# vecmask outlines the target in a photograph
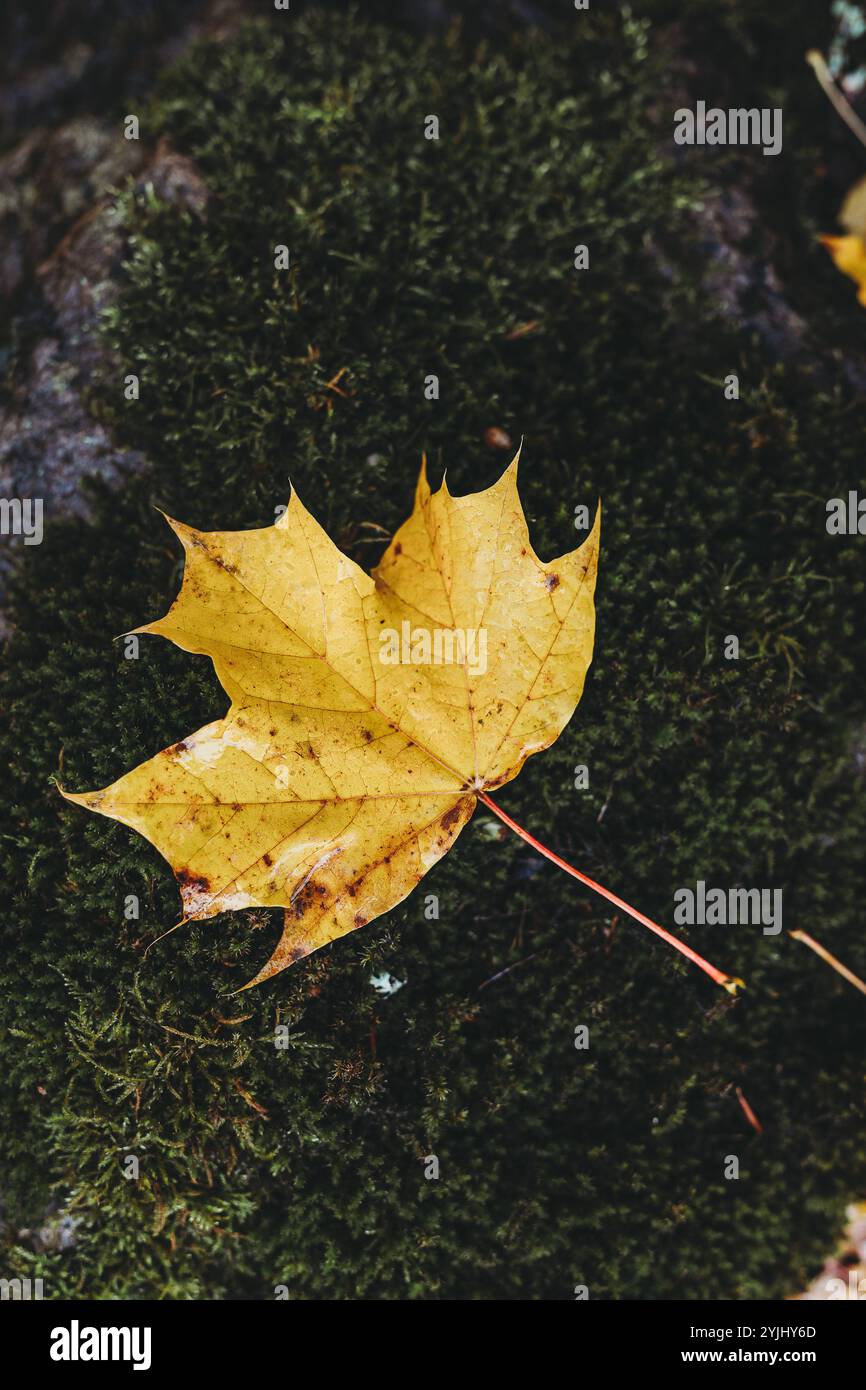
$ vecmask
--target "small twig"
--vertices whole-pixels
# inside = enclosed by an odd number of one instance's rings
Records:
[[[534,332],[541,326],[541,320],[531,320],[518,325],[504,335],[504,341],[513,341],[528,335]]]
[[[342,378],[348,371],[348,367],[344,366],[326,383],[324,389],[333,391],[346,399],[351,394],[343,390],[338,384]]]
[[[813,69],[821,86],[837,113],[862,144],[866,147],[866,127],[835,83],[823,55],[817,50],[809,50],[805,56],[806,60]]]
[[[510,817],[483,791],[479,790],[477,794],[480,800],[500,818],[509,828],[537,851],[559,867],[624,911],[659,936],[707,974],[715,983],[720,985],[733,995],[739,987],[744,987],[743,981],[719,970],[708,962],[690,947],[606,888],[569,864],[542,844]]]
[[[788,933],[791,938],[801,941],[808,946],[821,958],[864,995],[866,995],[866,984],[855,974],[845,966],[830,952],[807,933],[799,929]]]
[[[533,953],[529,956],[524,958],[501,970],[485,980],[478,987],[479,991],[488,985],[502,978],[523,964],[535,958],[538,953]]]
[[[741,1089],[738,1085],[735,1089],[738,1100],[749,1123],[755,1129],[758,1134],[763,1133],[763,1127]]]
[[[614,776],[607,793],[606,798],[597,816],[597,823],[600,824],[610,804],[615,787],[616,779]]]
[[[242,1085],[239,1078],[235,1077],[233,1083],[236,1090],[243,1100],[254,1110],[264,1118],[269,1118],[269,1113]]]

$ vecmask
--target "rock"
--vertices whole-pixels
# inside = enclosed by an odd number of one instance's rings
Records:
[[[106,364],[107,351],[99,330],[101,316],[116,296],[126,244],[117,204],[113,196],[105,196],[80,216],[36,271],[36,280],[50,314],[51,331],[40,335],[19,361],[7,387],[7,401],[0,408],[0,497],[42,499],[45,523],[59,516],[88,516],[88,505],[79,485],[85,477],[98,477],[113,487],[147,466],[141,451],[121,448],[92,416],[85,399],[86,390]],[[197,167],[162,139],[152,157],[139,172],[138,187],[150,187],[159,198],[204,215],[209,191]],[[90,147],[100,155],[90,174],[94,186],[115,184],[119,168],[98,135]],[[23,537],[3,536],[0,552],[0,596],[15,556],[23,547]],[[18,156],[26,164],[32,157],[32,149]],[[118,390],[123,369],[118,363]],[[0,616],[0,635],[6,631]]]
[[[164,136],[158,143],[155,154],[138,181],[138,187],[149,186],[160,200],[188,209],[200,216],[205,217],[208,198],[208,190],[200,171],[191,159],[173,150],[168,140]]]
[[[0,232],[3,248],[0,258],[0,295],[8,299],[15,295],[37,263],[43,259],[68,227],[111,188],[141,167],[146,155],[139,142],[124,140],[119,127],[92,117],[78,117],[53,131],[35,130],[0,161]]]

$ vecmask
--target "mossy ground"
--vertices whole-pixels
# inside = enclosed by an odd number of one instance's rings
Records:
[[[785,928],[804,927],[866,975],[862,922],[864,573],[862,541],[825,535],[824,503],[860,479],[865,404],[831,372],[810,378],[724,326],[688,275],[667,283],[647,247],[693,237],[694,166],[671,166],[647,114],[666,79],[653,24],[592,12],[560,37],[475,47],[457,32],[427,42],[347,16],[270,21],[170,73],[147,120],[199,161],[213,193],[205,222],[144,197],[126,201],[132,242],[126,290],[108,328],[125,369],[141,375],[141,401],[122,403],[120,380],[107,380],[93,408],[153,459],[154,473],[117,496],[97,494],[94,526],[54,526],[26,559],[3,676],[5,791],[2,1029],[4,1076],[0,1171],[11,1225],[37,1221],[51,1193],[82,1220],[75,1250],[38,1256],[8,1244],[9,1273],[42,1273],[48,1297],[271,1297],[281,1283],[297,1298],[567,1298],[580,1282],[598,1299],[779,1297],[803,1285],[840,1229],[845,1200],[863,1194],[864,1000],[797,942],[747,927],[683,929],[696,948],[749,982],[736,1004],[660,943],[477,816],[424,886],[441,899],[441,920],[425,921],[423,894],[256,991],[230,998],[265,959],[279,926],[267,913],[241,914],[181,930],[143,951],[177,916],[177,891],[165,863],[135,833],[63,805],[53,786],[99,787],[226,707],[209,664],[153,639],[129,662],[113,636],[164,611],[180,581],[180,552],[151,503],[204,528],[266,525],[292,483],[339,545],[366,566],[408,510],[421,449],[457,493],[488,485],[507,459],[481,443],[490,425],[526,436],[521,489],[541,557],[574,545],[573,507],[604,501],[596,654],[579,712],[557,743],[499,795],[502,804],[557,851],[667,924],[676,889],[696,882],[783,887]],[[794,237],[800,277],[818,276],[826,313],[814,330],[832,355],[834,317],[854,314],[848,289],[812,252],[809,227]],[[814,149],[804,134],[785,169],[807,189]],[[382,970],[407,982],[386,1000],[369,983]],[[734,1094],[739,1084],[764,1125],[750,1130]],[[804,81],[791,98],[793,127],[812,101]],[[575,242],[591,245],[590,272],[571,269]],[[274,243],[290,245],[293,270],[273,270]],[[123,922],[125,895],[141,897],[142,921]],[[738,372],[743,398],[726,402],[721,380]],[[421,137],[426,113],[443,121],[439,143]],[[740,636],[740,662],[722,660],[725,634]],[[573,790],[575,764],[590,766],[590,791]],[[140,1180],[123,1179],[124,1155],[140,1156]],[[437,1154],[442,1177],[425,1181],[423,1155]],[[426,374],[440,376],[441,399],[424,401]],[[273,1046],[279,1021],[291,1023],[291,1048]],[[590,1052],[572,1046],[579,1023],[590,1025]],[[740,1181],[723,1178],[729,1154],[740,1156]]]

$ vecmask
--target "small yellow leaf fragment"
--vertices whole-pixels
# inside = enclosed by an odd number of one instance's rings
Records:
[[[857,181],[848,192],[839,214],[839,221],[848,232],[862,237],[866,236],[866,176]]]
[[[850,234],[842,236],[821,235],[818,239],[828,250],[839,270],[854,281],[858,287],[858,301],[866,307],[866,244],[860,236]]]

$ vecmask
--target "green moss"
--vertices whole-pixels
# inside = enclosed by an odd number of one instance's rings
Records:
[[[199,161],[213,194],[205,222],[144,196],[125,200],[132,240],[127,282],[108,332],[143,389],[137,404],[106,380],[95,409],[153,459],[154,473],[118,497],[98,494],[94,527],[55,525],[28,559],[2,684],[8,825],[0,846],[7,889],[0,1010],[6,1077],[1,1118],[3,1187],[13,1222],[35,1222],[51,1192],[83,1221],[75,1251],[27,1258],[51,1296],[270,1297],[281,1282],[298,1298],[568,1297],[579,1282],[598,1298],[775,1298],[803,1284],[838,1231],[845,1201],[864,1192],[862,999],[798,943],[745,927],[685,929],[696,947],[749,981],[735,1005],[659,942],[477,817],[424,885],[441,898],[441,920],[425,921],[422,895],[254,992],[229,998],[265,958],[279,927],[270,914],[236,914],[144,946],[177,919],[177,894],[169,869],[136,834],[64,806],[51,785],[100,786],[226,707],[208,662],[152,640],[129,662],[111,637],[163,611],[178,588],[180,554],[150,502],[202,527],[266,525],[292,482],[335,540],[365,566],[407,511],[422,448],[459,493],[489,484],[505,460],[481,443],[489,425],[526,437],[521,488],[541,556],[572,546],[574,505],[604,499],[596,658],[578,715],[552,750],[532,760],[499,799],[556,850],[667,923],[676,889],[697,881],[783,887],[786,927],[805,926],[862,975],[862,693],[864,572],[858,541],[826,537],[823,501],[857,483],[865,410],[853,391],[770,362],[760,345],[728,332],[688,276],[668,284],[647,248],[689,241],[695,184],[667,164],[646,113],[664,84],[664,62],[643,23],[592,13],[567,37],[472,50],[456,31],[429,43],[347,18],[254,27],[225,49],[197,53],[167,78],[150,120]],[[739,1084],[764,1123],[761,1137],[748,1128],[734,1095]],[[386,1000],[368,982],[385,969],[407,983]],[[743,399],[726,403],[720,382],[738,371]],[[572,270],[575,243],[591,245],[591,271]],[[274,244],[291,247],[293,270],[273,271]],[[724,634],[740,635],[741,661],[721,659]],[[590,765],[590,791],[573,791],[574,764]],[[123,922],[128,893],[141,896],[142,921]],[[443,123],[438,144],[421,136],[428,112]],[[576,1024],[590,1025],[590,1053],[573,1049]],[[441,400],[423,400],[426,374],[440,375]],[[441,1180],[424,1181],[424,1154],[440,1159]],[[722,1177],[727,1154],[740,1155],[740,1182]],[[273,1046],[278,1021],[291,1022],[289,1050]],[[128,1153],[140,1156],[139,1181],[121,1176]]]

